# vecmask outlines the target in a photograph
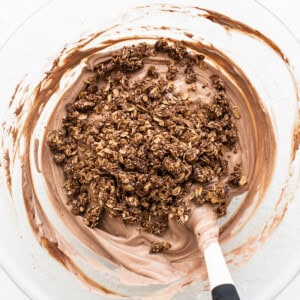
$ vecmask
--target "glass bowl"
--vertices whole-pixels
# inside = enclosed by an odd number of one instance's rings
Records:
[[[232,200],[226,217],[220,220],[221,232],[220,241],[228,264],[242,299],[272,299],[286,287],[299,270],[300,224],[296,219],[300,212],[299,185],[300,160],[298,148],[299,144],[299,83],[300,63],[298,57],[300,47],[292,35],[275,17],[254,1],[164,1],[158,4],[154,1],[111,1],[107,3],[90,0],[86,2],[52,1],[26,22],[12,37],[0,53],[0,61],[5,70],[0,76],[6,86],[2,88],[1,102],[1,178],[2,204],[0,212],[0,232],[5,241],[0,247],[0,262],[19,286],[33,299],[68,299],[72,298],[103,299],[128,297],[132,299],[148,298],[155,299],[210,299],[207,280],[200,278],[189,284],[185,278],[163,284],[129,285],[121,280],[122,268],[101,256],[101,249],[91,242],[91,230],[80,227],[76,219],[71,217],[64,205],[57,205],[49,198],[49,191],[53,191],[63,198],[60,188],[45,180],[45,173],[38,168],[45,152],[43,146],[45,126],[65,89],[75,80],[85,62],[83,53],[87,53],[95,47],[114,49],[140,41],[151,41],[160,36],[183,41],[192,47],[198,45],[208,58],[226,57],[215,66],[234,81],[244,75],[243,92],[248,89],[257,93],[260,102],[251,102],[250,96],[240,99],[251,113],[244,116],[252,120],[252,127],[241,137],[242,141],[254,141],[243,154],[243,163],[250,164],[250,153],[256,150],[252,162],[252,176],[248,191]],[[62,72],[58,77],[53,76],[58,69]],[[273,130],[265,130],[266,124]]]

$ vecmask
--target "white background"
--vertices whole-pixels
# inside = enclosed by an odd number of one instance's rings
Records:
[[[22,24],[43,6],[49,2],[48,0],[0,0],[0,52],[2,47],[9,39],[10,35],[14,33]],[[300,1],[294,0],[259,0],[259,2],[269,9],[283,21],[290,29],[293,32],[300,42]],[[17,300],[29,300],[7,276],[4,271],[0,267],[0,299]],[[292,283],[287,290],[282,293],[277,299],[282,300],[298,300],[300,296],[300,275],[299,275]],[[1,94],[1,86],[4,82],[0,82],[0,96]],[[0,72],[4,72],[3,68],[0,65]],[[227,0],[219,0],[223,2]],[[300,52],[299,54],[299,60],[300,58]]]

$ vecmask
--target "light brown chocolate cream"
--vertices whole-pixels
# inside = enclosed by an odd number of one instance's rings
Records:
[[[170,283],[180,279],[181,285],[192,281],[206,278],[206,272],[193,230],[172,220],[170,222],[170,230],[162,236],[158,237],[142,231],[132,225],[125,225],[121,222],[106,215],[103,218],[100,228],[92,229],[85,226],[81,219],[72,215],[66,204],[66,197],[62,188],[63,179],[61,170],[56,166],[52,159],[44,138],[40,138],[39,144],[42,148],[42,161],[39,167],[47,183],[49,198],[66,225],[73,234],[97,254],[120,266],[120,278],[122,282],[134,285],[146,285],[152,283]],[[241,114],[241,119],[237,121],[239,136],[239,153],[234,157],[242,163],[243,172],[248,178],[248,193],[239,209],[221,229],[220,241],[224,240],[231,236],[231,231],[237,221],[242,217],[258,188],[263,192],[267,187],[272,174],[273,162],[276,150],[276,145],[270,120],[263,107],[257,94],[241,70],[223,54],[212,47],[204,46],[200,44],[185,43],[192,50],[205,54],[208,68],[204,70],[196,68],[197,75],[204,88],[199,89],[198,97],[205,101],[210,101],[212,96],[212,88],[209,78],[211,74],[219,74],[225,81],[228,95]],[[40,115],[41,110],[59,87],[60,81],[66,71],[76,67],[80,63],[84,61],[85,65],[80,75],[73,85],[68,87],[58,102],[47,124],[46,134],[50,131],[59,127],[64,111],[64,107],[67,102],[73,101],[84,85],[84,79],[88,77],[93,66],[100,61],[107,59],[107,53],[105,47],[117,44],[120,40],[111,41],[105,46],[84,51],[76,49],[68,54],[64,60],[56,62],[51,71],[36,89],[36,101],[28,115],[28,125],[24,130],[25,137],[29,140],[33,129]],[[34,187],[29,161],[29,148],[23,158],[23,192],[29,218],[40,242],[47,248],[48,243],[43,242],[51,239],[51,253],[70,270],[79,272],[77,267],[64,252],[64,246],[63,237],[57,237],[51,225],[51,221],[46,217],[47,213],[39,203],[39,199]],[[149,247],[153,241],[168,241],[173,245],[167,252],[159,254],[149,254]],[[158,59],[147,62],[156,65],[163,73],[165,69],[163,60]],[[177,88],[183,88],[181,79],[181,74],[177,83]],[[266,156],[270,162],[267,167],[261,168],[265,163]],[[37,226],[36,219],[42,220],[42,225]],[[58,251],[53,251],[53,245],[57,245]],[[84,281],[88,282],[87,276],[83,277]],[[136,43],[131,39],[130,44]],[[140,73],[136,76],[145,76]],[[55,253],[60,253],[57,258]]]
[[[186,225],[190,230],[194,232],[197,240],[197,244],[200,251],[202,255],[207,248],[211,244],[218,242],[219,234],[219,227],[217,224],[217,219],[215,214],[210,204],[205,204],[198,207],[191,207],[191,214],[189,219]]]

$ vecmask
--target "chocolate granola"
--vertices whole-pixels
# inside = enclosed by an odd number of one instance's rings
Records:
[[[104,210],[112,217],[121,219],[126,223],[140,224],[142,229],[157,236],[168,230],[168,218],[175,218],[178,223],[185,223],[190,216],[186,198],[198,205],[208,202],[214,207],[219,217],[224,216],[230,199],[228,195],[229,190],[247,184],[247,178],[242,175],[241,166],[237,164],[229,175],[227,153],[235,150],[238,145],[238,133],[235,123],[240,117],[238,110],[231,104],[226,92],[226,87],[221,77],[217,75],[210,76],[215,91],[212,103],[204,103],[193,98],[189,92],[197,92],[197,73],[193,70],[196,66],[205,72],[205,56],[188,50],[181,42],[170,42],[165,39],[158,39],[154,45],[143,43],[125,47],[113,53],[109,60],[98,64],[75,101],[66,105],[66,114],[62,121],[62,127],[49,133],[47,139],[54,160],[63,170],[65,180],[64,187],[73,214],[82,216],[86,225],[93,228],[99,226]],[[144,61],[160,54],[166,55],[167,73],[161,74],[154,65],[148,66],[147,77],[133,80],[132,75],[145,67]],[[178,72],[185,74],[185,83],[190,86],[187,91],[177,90],[173,82],[177,77]],[[169,249],[170,245],[157,243],[152,246],[150,253],[156,253]]]

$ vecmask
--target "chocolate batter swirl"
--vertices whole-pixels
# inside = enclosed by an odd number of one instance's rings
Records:
[[[92,228],[97,227],[101,228],[101,219],[106,210],[112,218],[122,219],[125,224],[136,224],[141,226],[140,230],[159,235],[168,230],[168,217],[176,219],[179,224],[185,224],[189,218],[187,198],[199,205],[207,202],[211,203],[219,218],[224,216],[230,199],[228,190],[245,186],[248,181],[242,172],[235,119],[240,120],[240,115],[236,107],[232,107],[223,81],[218,75],[211,75],[209,81],[198,81],[199,74],[212,72],[206,63],[203,55],[189,52],[180,42],[170,43],[165,39],[160,39],[153,45],[142,43],[123,48],[115,52],[103,54],[106,59],[102,62],[89,66],[90,78],[85,81],[85,87],[77,96],[75,102],[69,102],[65,105],[66,113],[61,119],[62,127],[49,132],[47,141],[57,165],[63,169],[65,181],[63,186],[74,214],[82,216],[84,223]],[[166,247],[158,247],[154,252],[162,252]]]

